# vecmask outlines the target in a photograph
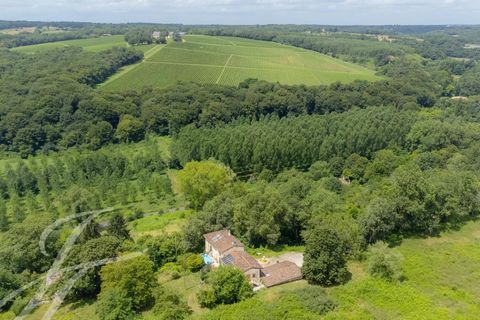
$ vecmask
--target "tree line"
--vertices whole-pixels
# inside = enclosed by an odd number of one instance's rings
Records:
[[[319,116],[311,116],[289,117],[281,119],[273,117],[268,117],[259,121],[238,121],[228,125],[211,128],[195,128],[191,126],[182,129],[172,145],[172,156],[183,165],[192,160],[206,160],[210,158],[214,158],[228,165],[236,172],[242,173],[261,172],[264,168],[277,172],[287,168],[294,168],[305,169],[318,160],[328,160],[333,157],[346,157],[353,153],[368,157],[372,156],[375,152],[388,146],[405,147],[406,137],[415,120],[414,112],[400,111],[392,107],[372,108],[353,110],[344,113]]]

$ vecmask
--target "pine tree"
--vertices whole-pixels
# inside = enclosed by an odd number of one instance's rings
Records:
[[[122,215],[118,213],[115,213],[112,217],[109,222],[108,233],[111,235],[123,240],[131,239],[127,226],[126,221]]]

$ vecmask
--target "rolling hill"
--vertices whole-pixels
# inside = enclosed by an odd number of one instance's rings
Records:
[[[96,52],[109,49],[109,48],[117,46],[118,47],[127,47],[128,45],[124,40],[124,35],[115,35],[113,36],[105,36],[92,38],[72,40],[52,42],[26,46],[16,47],[11,50],[14,51],[31,54],[32,53],[49,50],[57,48],[62,48],[71,46],[75,46],[82,47],[86,50]]]
[[[165,87],[178,81],[193,81],[201,83],[215,83],[225,85],[236,85],[248,78],[253,78],[286,84],[301,84],[312,85],[327,84],[338,81],[347,82],[358,79],[372,81],[380,79],[373,70],[314,52],[294,47],[281,45],[277,43],[229,37],[217,37],[193,35],[187,35],[182,42],[171,42],[163,46],[157,46],[152,54],[147,54],[143,62],[127,69],[119,75],[113,77],[101,86],[104,90],[119,90],[137,88],[147,85],[158,87]]]

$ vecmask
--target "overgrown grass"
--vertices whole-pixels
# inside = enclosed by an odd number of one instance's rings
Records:
[[[179,232],[181,228],[187,221],[192,214],[195,214],[190,210],[181,210],[171,213],[155,214],[130,222],[129,225],[131,232],[134,237],[138,237],[144,235],[157,235],[162,233],[166,233]]]
[[[348,269],[352,272],[352,280],[344,285],[327,289],[330,297],[338,303],[337,309],[323,316],[315,315],[303,309],[300,304],[288,296],[288,290],[310,286],[304,281],[297,282],[261,291],[253,298],[232,306],[223,306],[202,315],[194,315],[194,319],[350,319],[430,319],[434,320],[451,319],[480,319],[480,221],[468,223],[461,230],[444,233],[439,238],[417,239],[407,239],[399,246],[393,249],[401,253],[404,257],[403,265],[405,280],[399,284],[371,278],[365,271],[365,262],[351,262]]]

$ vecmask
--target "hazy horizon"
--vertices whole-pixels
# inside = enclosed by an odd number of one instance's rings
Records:
[[[245,0],[174,0],[170,1],[158,0],[85,0],[80,1],[68,0],[27,0],[20,2],[13,0],[0,0],[0,20],[72,21],[111,23],[133,23],[137,22],[152,23],[205,24],[306,24],[329,25],[456,25],[479,24],[480,8],[480,0],[443,0],[439,1],[429,0],[422,1],[408,0]]]

